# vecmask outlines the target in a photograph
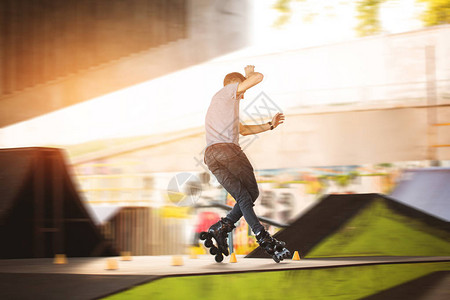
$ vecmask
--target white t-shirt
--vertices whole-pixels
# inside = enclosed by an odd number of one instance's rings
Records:
[[[238,86],[238,83],[232,83],[224,87],[215,94],[212,99],[205,118],[206,142],[208,146],[219,143],[233,143],[239,146],[239,100],[236,100],[236,94]]]

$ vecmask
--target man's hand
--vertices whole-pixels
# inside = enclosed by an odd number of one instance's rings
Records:
[[[279,125],[283,123],[285,118],[284,114],[280,113],[277,113],[273,118],[271,122],[273,127],[275,128]]]
[[[247,65],[245,68],[245,77],[248,78],[253,72],[254,74],[254,70],[255,66],[251,65]]]

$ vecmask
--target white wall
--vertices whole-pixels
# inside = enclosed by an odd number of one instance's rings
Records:
[[[244,148],[255,169],[293,168],[321,166],[363,164],[407,161],[428,160],[428,138],[427,107],[411,107],[409,108],[398,108],[298,114],[292,115],[288,114],[285,123],[274,130],[250,137],[252,138]],[[103,162],[126,161],[136,161],[139,165],[138,172],[166,172],[201,171],[203,167],[196,162],[202,161],[205,144],[204,133],[199,133],[169,142],[154,145],[134,151],[113,155],[109,152]],[[439,128],[438,144],[450,144],[450,133],[446,127]],[[438,148],[437,153],[437,160],[450,160],[450,148]],[[438,115],[441,120],[450,120],[450,107],[438,108]]]

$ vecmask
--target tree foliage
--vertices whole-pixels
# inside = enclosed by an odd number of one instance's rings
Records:
[[[277,0],[273,7],[276,10],[281,13],[280,15],[274,23],[273,26],[278,28],[283,26],[290,21],[292,15],[292,11],[290,5],[291,0]]]
[[[423,15],[422,14],[422,19],[426,26],[431,26],[445,24],[450,24],[450,0],[417,0],[420,2],[427,4],[427,8]]]
[[[358,35],[362,37],[372,35],[379,33],[382,29],[379,20],[379,13],[380,5],[386,0],[359,0],[356,5],[358,24],[356,28]]]

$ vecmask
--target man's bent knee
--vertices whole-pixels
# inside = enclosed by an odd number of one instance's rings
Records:
[[[254,205],[254,201],[252,201],[253,199],[247,196],[248,197],[241,197],[238,202],[239,206],[241,208],[241,212],[244,209],[252,209]]]
[[[259,196],[259,189],[255,189],[257,190],[253,190],[251,193],[252,201],[254,203],[257,199]]]

